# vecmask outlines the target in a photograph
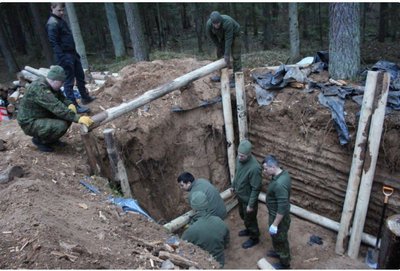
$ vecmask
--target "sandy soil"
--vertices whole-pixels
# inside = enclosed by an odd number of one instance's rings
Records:
[[[176,178],[182,170],[190,170],[197,176],[211,179],[220,190],[229,187],[228,180],[223,120],[220,103],[206,108],[192,110],[187,114],[170,112],[174,105],[190,108],[202,101],[216,97],[219,92],[219,86],[210,82],[208,77],[198,80],[184,89],[175,91],[148,105],[107,124],[103,128],[115,128],[122,155],[125,160],[134,196],[158,223],[151,222],[138,215],[124,212],[118,207],[106,202],[106,196],[115,192],[108,187],[106,179],[96,176],[86,180],[100,188],[102,192],[101,197],[90,193],[78,182],[88,176],[90,171],[83,145],[80,139],[78,126],[74,123],[63,139],[69,145],[52,153],[40,153],[33,147],[30,137],[24,135],[15,120],[1,123],[0,130],[1,139],[6,141],[6,151],[2,152],[0,170],[4,170],[10,165],[20,165],[25,171],[25,175],[5,184],[0,184],[0,268],[13,269],[19,268],[38,269],[95,269],[99,268],[116,269],[159,269],[163,261],[161,252],[170,252],[195,262],[190,265],[203,269],[213,269],[217,265],[206,252],[190,244],[181,242],[177,251],[170,251],[170,247],[165,246],[166,239],[172,235],[165,231],[162,224],[176,217],[189,209],[184,196],[176,184]],[[149,90],[207,63],[189,59],[140,63],[125,68],[120,72],[121,78],[107,80],[105,87],[94,94],[99,98],[90,106],[94,114],[127,101]],[[290,239],[293,257],[292,268],[297,269],[366,269],[362,252],[358,262],[334,254],[335,233],[297,218],[293,218]],[[260,204],[259,221],[263,234],[259,246],[244,251],[240,244],[245,240],[236,235],[243,226],[235,208],[230,214],[226,221],[231,231],[231,243],[226,252],[226,269],[257,269],[256,263],[271,246],[269,238],[266,234],[266,212],[264,204]],[[307,242],[311,234],[323,237],[324,245],[308,246]],[[105,148],[102,144],[101,153],[106,166],[105,174],[111,174]],[[100,143],[103,139],[102,130],[96,129],[93,133]],[[181,263],[180,268],[190,267]]]

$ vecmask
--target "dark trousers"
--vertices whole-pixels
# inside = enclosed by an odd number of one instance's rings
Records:
[[[74,52],[69,53],[65,53],[62,58],[58,60],[58,64],[64,69],[67,77],[64,83],[64,90],[67,98],[71,100],[76,106],[77,104],[76,99],[74,95],[73,87],[76,79],[77,86],[82,99],[87,99],[89,96],[88,92],[85,86],[85,76],[80,59],[80,56]]]
[[[271,236],[273,247],[274,249],[280,257],[280,260],[281,264],[286,265],[290,265],[291,258],[290,254],[290,250],[288,238],[288,233],[290,226],[291,221],[290,216],[289,214],[288,214],[284,216],[282,220],[278,226],[278,230],[277,234]],[[269,226],[271,226],[275,218],[275,216],[269,216]]]
[[[246,208],[247,210],[247,203],[246,203],[239,201],[239,214],[241,218],[244,222],[244,224],[246,228],[250,233],[250,239],[259,239],[259,235],[260,235],[257,218],[258,208],[258,203],[255,203],[254,207],[253,208],[253,212],[247,213]]]
[[[21,127],[25,134],[39,139],[43,144],[49,144],[53,143],[63,136],[67,131],[71,124],[71,122],[59,119],[44,118],[42,119],[38,119],[28,125]]]
[[[242,71],[241,54],[241,39],[240,35],[233,37],[231,49],[231,53],[233,61],[233,73]],[[217,57],[221,59],[224,55],[225,47],[225,40],[223,39],[219,45],[217,49]]]

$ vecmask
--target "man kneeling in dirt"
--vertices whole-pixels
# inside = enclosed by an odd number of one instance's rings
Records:
[[[224,201],[221,197],[219,192],[208,180],[204,179],[195,179],[191,173],[187,172],[182,172],[179,176],[177,180],[181,189],[185,191],[189,191],[189,202],[195,192],[200,191],[204,192],[210,205],[210,210],[211,214],[220,217],[223,221],[227,217],[227,213]],[[195,214],[191,219],[191,223],[195,222],[198,218],[198,214]]]
[[[27,89],[25,94],[20,103],[17,119],[20,126],[26,135],[32,136],[32,143],[37,146],[40,151],[45,152],[54,152],[53,146],[63,147],[67,144],[59,140],[66,132],[70,126],[72,122],[80,123],[89,127],[94,122],[89,116],[80,116],[77,112],[75,105],[61,93],[60,89],[66,78],[65,70],[59,66],[53,66],[49,71],[46,78],[42,77],[30,84]]]
[[[230,241],[229,230],[224,221],[220,218],[211,214],[208,208],[209,204],[206,194],[200,191],[196,191],[191,195],[190,204],[193,210],[195,210],[198,215],[198,219],[192,224],[189,227],[182,235],[182,239],[192,243],[209,252],[220,264],[221,269],[224,265],[224,250]]]

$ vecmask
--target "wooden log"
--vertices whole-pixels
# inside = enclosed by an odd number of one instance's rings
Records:
[[[317,214],[311,212],[298,206],[291,204],[290,207],[290,212],[295,215],[299,217],[303,218],[318,225],[322,226],[326,228],[337,232],[339,228],[339,223],[330,219]],[[364,233],[362,235],[362,241],[366,244],[371,245],[369,246],[374,246],[375,242],[376,242],[376,238],[371,235]],[[266,201],[266,195],[263,191],[259,195],[258,199],[263,202],[265,203]],[[351,234],[351,230],[350,228],[350,232]]]
[[[168,259],[176,265],[177,265],[183,268],[197,267],[198,269],[199,265],[197,262],[195,262],[190,260],[177,254],[170,253],[165,251],[160,251],[159,254],[159,258],[164,259],[164,260]]]
[[[15,112],[15,105],[11,103],[7,105],[7,110],[10,114],[11,113]]]
[[[237,110],[238,123],[239,133],[239,140],[247,139],[248,137],[248,133],[247,112],[246,95],[245,91],[244,78],[243,72],[236,72],[235,75],[236,96]]]
[[[396,214],[391,216],[386,219],[385,226],[383,230],[383,234],[382,237],[377,269],[400,269],[400,214]]]
[[[121,185],[121,187],[124,197],[132,198],[131,188],[129,182],[126,170],[123,160],[121,158],[117,149],[117,145],[115,141],[114,134],[114,129],[105,129],[103,132],[105,141],[107,148],[108,155],[112,170],[114,176],[113,177],[114,180]]]
[[[232,115],[231,95],[230,90],[228,74],[228,68],[223,68],[221,74],[221,90],[223,110],[226,138],[228,158],[228,163],[230,174],[230,179],[232,183],[234,179],[236,157],[235,152],[234,135]]]
[[[194,213],[192,210],[176,218],[163,226],[170,232],[174,232],[187,224],[190,220],[190,219],[192,215],[193,217]],[[233,196],[231,189],[228,189],[220,193],[220,195],[223,200],[227,200]],[[232,207],[233,209],[232,204],[228,205],[226,203],[227,213]],[[228,206],[230,209],[228,210]]]
[[[328,82],[334,85],[340,86],[344,86],[343,85],[340,81],[339,83],[339,80],[335,80],[331,78],[327,81],[330,81]]]
[[[369,71],[367,77],[365,90],[363,98],[361,110],[353,155],[352,163],[348,180],[348,184],[340,222],[340,225],[336,242],[335,251],[337,254],[341,255],[345,252],[344,241],[348,235],[351,222],[353,215],[358,192],[367,144],[367,139],[370,123],[377,79],[377,73]]]
[[[275,268],[264,258],[260,258],[262,259],[258,260],[257,265],[259,269],[264,270],[275,270]]]
[[[302,89],[306,88],[305,87],[305,84],[304,83],[296,82],[293,82],[289,83],[289,86],[293,88]]]
[[[110,108],[93,116],[92,118],[95,123],[91,126],[89,130],[91,130],[112,120],[122,115],[132,111],[179,88],[186,86],[189,83],[208,74],[227,66],[223,58],[207,65],[166,83],[154,89],[148,91],[142,95],[126,103],[123,103],[118,106]]]
[[[16,177],[20,178],[21,177],[24,175],[24,170],[19,166],[9,166],[5,171],[1,172],[0,173],[0,184],[3,184],[11,181]]]
[[[94,175],[105,176],[101,173],[104,173],[104,167],[96,141],[94,137],[91,133],[83,133],[81,130],[81,136],[88,158],[88,162],[90,169],[90,175]],[[82,124],[81,129],[83,125]]]
[[[29,82],[32,82],[38,79],[40,77],[28,71],[24,70],[22,70],[21,73],[24,79],[25,80]]]
[[[371,125],[368,138],[368,150],[367,148],[359,192],[353,222],[353,230],[350,238],[348,254],[353,260],[358,258],[362,232],[364,227],[372,185],[375,173],[376,164],[379,152],[379,149],[382,132],[390,81],[389,73],[378,72],[377,86],[375,98],[377,103],[376,109],[374,111],[371,118]]]
[[[46,77],[47,76],[47,72],[43,71],[38,70],[40,69],[36,69],[34,68],[29,66],[25,66],[24,69],[25,70],[37,76],[42,76]]]
[[[9,103],[15,104],[19,98],[20,94],[20,92],[21,91],[17,90],[15,91],[10,95],[9,95],[7,99]]]

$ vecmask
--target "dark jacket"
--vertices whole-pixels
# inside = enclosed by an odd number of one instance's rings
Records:
[[[207,20],[206,29],[207,35],[209,36],[216,46],[226,54],[230,55],[233,39],[240,36],[240,26],[234,19],[227,15],[222,15],[222,21],[219,29],[215,29],[212,24],[211,19]]]
[[[20,102],[17,119],[20,126],[22,127],[30,124],[37,119],[50,118],[57,119],[61,119],[72,122],[78,122],[79,116],[67,108],[72,102],[65,97],[60,91],[54,91],[43,76],[29,85],[23,97]]]
[[[230,241],[229,230],[224,221],[222,221],[219,217],[210,215],[203,211],[201,211],[200,218],[185,231],[182,236],[182,239],[192,243],[198,246],[207,251],[220,263],[222,268],[224,265],[224,249]]]
[[[236,160],[236,166],[235,177],[232,185],[238,198],[241,202],[246,203],[250,207],[254,207],[254,206],[258,200],[258,198],[261,188],[262,181],[261,170],[261,166],[254,156],[252,154],[249,159],[244,162],[240,162],[238,158]]]
[[[209,210],[211,214],[219,217],[223,220],[227,217],[227,213],[224,201],[221,197],[219,192],[208,180],[204,179],[196,179],[192,184],[192,185],[189,196],[189,203],[191,198],[191,197],[194,192],[199,191],[203,192],[206,194],[209,206]]]
[[[268,187],[266,197],[266,201],[269,213],[271,216],[275,217],[277,213],[284,215],[288,215],[290,212],[290,205],[291,183],[291,178],[289,174],[285,169],[278,175],[273,177]]]
[[[75,44],[73,36],[71,31],[67,23],[61,18],[53,14],[51,14],[47,22],[46,27],[47,32],[49,41],[53,49],[53,51],[58,60],[61,60],[65,53],[76,53]]]

